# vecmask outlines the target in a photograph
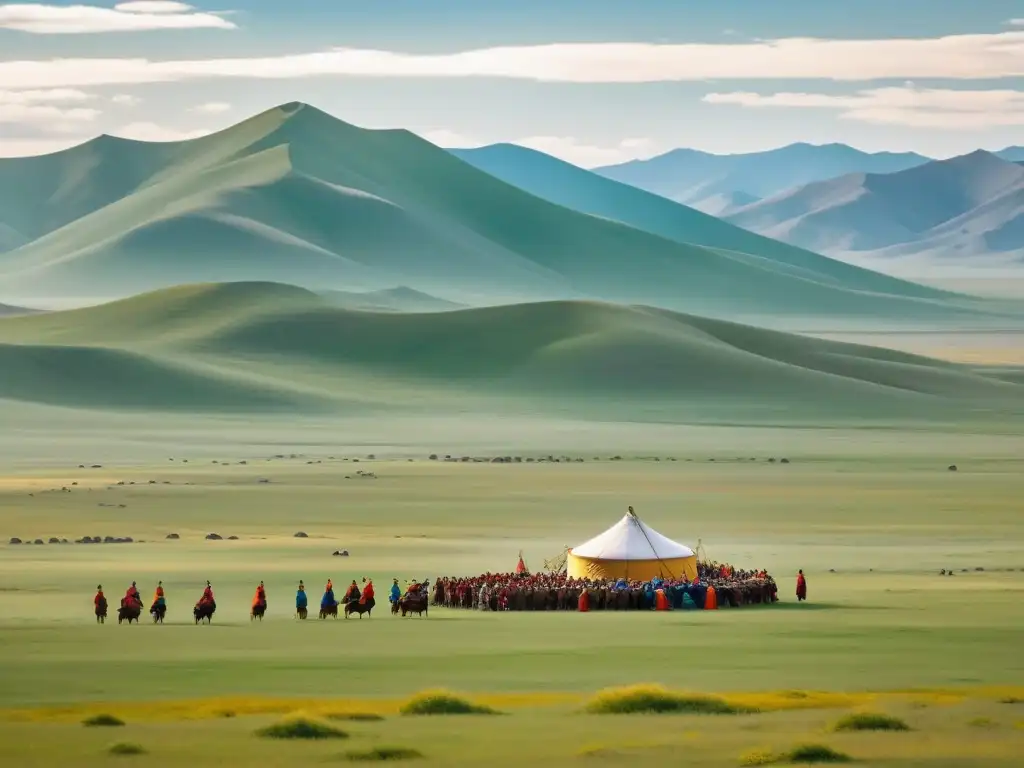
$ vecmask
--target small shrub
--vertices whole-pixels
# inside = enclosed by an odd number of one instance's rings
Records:
[[[839,731],[910,731],[909,726],[901,719],[884,714],[872,713],[855,713],[847,716],[839,720],[834,726],[834,730]]]
[[[1011,705],[1016,704],[1020,704],[1024,703],[1024,699],[1019,698],[1010,696],[1012,697],[1007,697],[1000,700],[1000,703],[1005,704]]]
[[[115,727],[124,726],[125,724],[122,720],[112,715],[106,714],[98,714],[93,716],[89,717],[82,721],[82,724],[87,727]]]
[[[779,756],[768,750],[760,749],[756,749],[744,753],[740,758],[740,764],[743,766],[759,766],[772,765],[779,761]]]
[[[977,717],[967,722],[969,726],[979,728],[993,728],[997,726],[997,723],[986,717]]]
[[[229,719],[236,717],[236,713],[231,710],[223,710],[218,712],[218,716],[222,718]]]
[[[415,749],[399,747],[378,747],[363,751],[353,751],[346,753],[345,758],[351,761],[369,762],[370,761],[395,761],[421,759],[425,756]]]
[[[781,761],[796,764],[846,763],[852,761],[849,756],[836,751],[826,745],[809,744],[797,746],[781,757]]]
[[[638,686],[629,688],[609,689],[598,693],[587,705],[585,711],[592,714],[631,714],[654,713],[704,714],[715,714],[719,715],[752,713],[755,709],[733,705],[718,697],[699,695],[676,694],[659,686]]]
[[[288,740],[310,740],[341,739],[348,738],[348,734],[341,730],[325,724],[301,717],[297,717],[257,730],[256,735],[265,738]]]
[[[331,720],[338,721],[371,722],[375,722],[384,720],[383,716],[371,713],[327,713],[326,718]]]
[[[119,756],[126,756],[146,754],[146,750],[140,745],[132,743],[121,742],[111,745],[107,750],[109,754]]]
[[[488,707],[474,704],[465,699],[443,691],[433,691],[418,694],[403,705],[400,711],[402,715],[456,715],[479,714],[498,714],[495,710]]]

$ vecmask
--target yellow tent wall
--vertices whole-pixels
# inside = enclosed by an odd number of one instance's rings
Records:
[[[567,557],[567,575],[571,578],[581,578],[595,580],[616,580],[620,578],[641,581],[646,581],[658,577],[669,579],[678,579],[687,578],[694,581],[697,576],[697,556],[648,560],[609,560],[576,556],[570,551]]]

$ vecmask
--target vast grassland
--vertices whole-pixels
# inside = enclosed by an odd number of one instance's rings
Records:
[[[1019,501],[1024,493],[1021,440],[1008,436],[706,429],[633,432],[608,425],[548,432],[542,452],[509,427],[448,444],[428,429],[401,445],[382,422],[377,447],[368,447],[365,424],[328,437],[314,432],[304,447],[284,437],[275,449],[241,428],[209,427],[220,438],[189,452],[183,432],[173,454],[128,431],[74,461],[76,439],[69,425],[48,454],[29,440],[21,462],[8,444],[0,486],[2,537],[132,536],[136,544],[2,546],[0,561],[0,760],[12,765],[215,765],[308,765],[379,747],[416,748],[426,764],[739,765],[746,752],[781,753],[803,743],[822,743],[872,766],[1018,765],[1024,749],[1024,704],[1024,671],[1018,640],[1024,623],[1024,528]],[[521,548],[531,566],[613,523],[630,503],[658,530],[742,566],[765,566],[779,576],[783,603],[775,607],[662,614],[489,614],[435,610],[429,617],[297,622],[292,616],[294,586],[304,578],[315,601],[328,576],[337,584],[372,576],[382,595],[392,579],[509,569]],[[759,714],[608,716],[582,714],[586,698],[605,687],[647,683],[720,695]],[[93,586],[103,582],[113,603],[134,579],[147,599],[162,578],[171,609],[165,626],[94,625],[90,605]],[[298,711],[322,718],[346,712],[383,714],[381,722],[333,721],[351,736],[346,740],[267,742],[253,732]],[[401,702],[419,690],[449,688],[503,712],[503,716],[412,718],[398,715]],[[492,440],[526,456],[568,453],[584,463],[497,464],[429,462],[429,452],[495,455]],[[855,711],[885,712],[902,718],[912,730],[901,733],[831,732],[838,718]],[[207,578],[215,585],[219,611],[210,627],[193,625],[189,611]],[[247,607],[259,579],[266,581],[271,606],[265,623],[250,624]],[[796,568],[809,573],[810,603],[797,606],[790,597]],[[85,728],[81,720],[105,712],[123,719],[123,728]],[[146,754],[114,757],[107,749],[116,742],[142,745]],[[210,531],[238,541],[205,541]]]

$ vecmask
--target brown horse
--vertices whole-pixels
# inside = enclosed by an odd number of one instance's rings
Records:
[[[375,598],[369,597],[364,604],[358,600],[351,600],[345,604],[344,613],[345,619],[349,618],[352,613],[358,614],[361,619],[364,613],[371,617],[371,612],[375,604]]]
[[[166,612],[166,604],[153,603],[150,610],[154,623],[163,623]]]
[[[123,621],[127,621],[130,625],[133,621],[138,624],[138,620],[141,614],[141,606],[133,602],[120,606],[118,613],[118,622],[120,625]]]
[[[195,624],[198,625],[201,621],[205,620],[207,624],[212,623],[212,617],[216,609],[215,603],[206,603],[200,602],[195,605],[194,610],[194,614]]]
[[[95,614],[97,623],[103,624],[107,615],[107,602],[105,598],[99,601],[95,606]]]
[[[408,614],[415,613],[421,617],[428,614],[428,598],[426,594],[415,594],[408,595],[400,600],[397,604],[401,610],[401,614],[404,618]]]
[[[296,614],[297,618],[301,620],[305,620],[308,615],[308,611],[306,607],[296,608]]]
[[[321,606],[319,613],[319,619],[325,619],[329,616],[336,619],[338,615],[338,608],[337,603],[325,607]]]
[[[254,604],[251,609],[251,613],[250,617],[251,621],[257,619],[261,622],[267,607],[266,602],[261,601],[261,602]]]

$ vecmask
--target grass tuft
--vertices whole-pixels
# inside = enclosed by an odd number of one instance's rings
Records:
[[[345,754],[345,759],[352,761],[366,762],[377,761],[393,761],[423,759],[424,755],[417,750],[409,748],[399,747],[377,747],[363,751],[351,751]]]
[[[302,717],[294,717],[273,725],[262,728],[256,731],[256,735],[265,738],[288,740],[311,740],[340,739],[349,738],[347,733],[332,726]]]
[[[87,727],[117,727],[125,725],[124,721],[112,715],[106,714],[98,714],[89,717],[82,721],[82,724]]]
[[[997,727],[997,723],[991,719],[986,717],[976,717],[967,722],[969,726],[979,728],[993,728]]]
[[[761,749],[756,749],[744,753],[740,758],[740,764],[743,766],[759,766],[772,765],[779,761],[779,756],[769,750]]]
[[[837,751],[825,745],[815,744],[798,745],[780,757],[781,762],[797,764],[847,763],[852,761],[848,755]]]
[[[674,693],[660,686],[645,685],[622,688],[607,689],[598,693],[585,707],[585,711],[592,714],[622,714],[667,713],[723,715],[746,714],[757,712],[753,708],[732,704],[721,698],[712,696]]]
[[[350,713],[328,713],[324,715],[327,719],[337,721],[368,722],[374,722],[381,721],[385,719],[382,715],[371,713],[356,712]]]
[[[1024,703],[1024,698],[1011,696],[1000,699],[1000,703],[1005,704],[1013,705],[1014,704],[1020,704]]]
[[[427,691],[416,695],[406,702],[400,709],[401,715],[459,715],[480,714],[489,715],[498,713],[489,707],[475,704],[465,699],[444,691]]]
[[[842,718],[834,725],[833,730],[838,731],[910,731],[910,727],[901,719],[884,714],[874,713],[855,713]]]
[[[122,742],[111,745],[107,750],[109,754],[117,756],[129,756],[146,754],[146,750],[140,745],[132,743]]]

